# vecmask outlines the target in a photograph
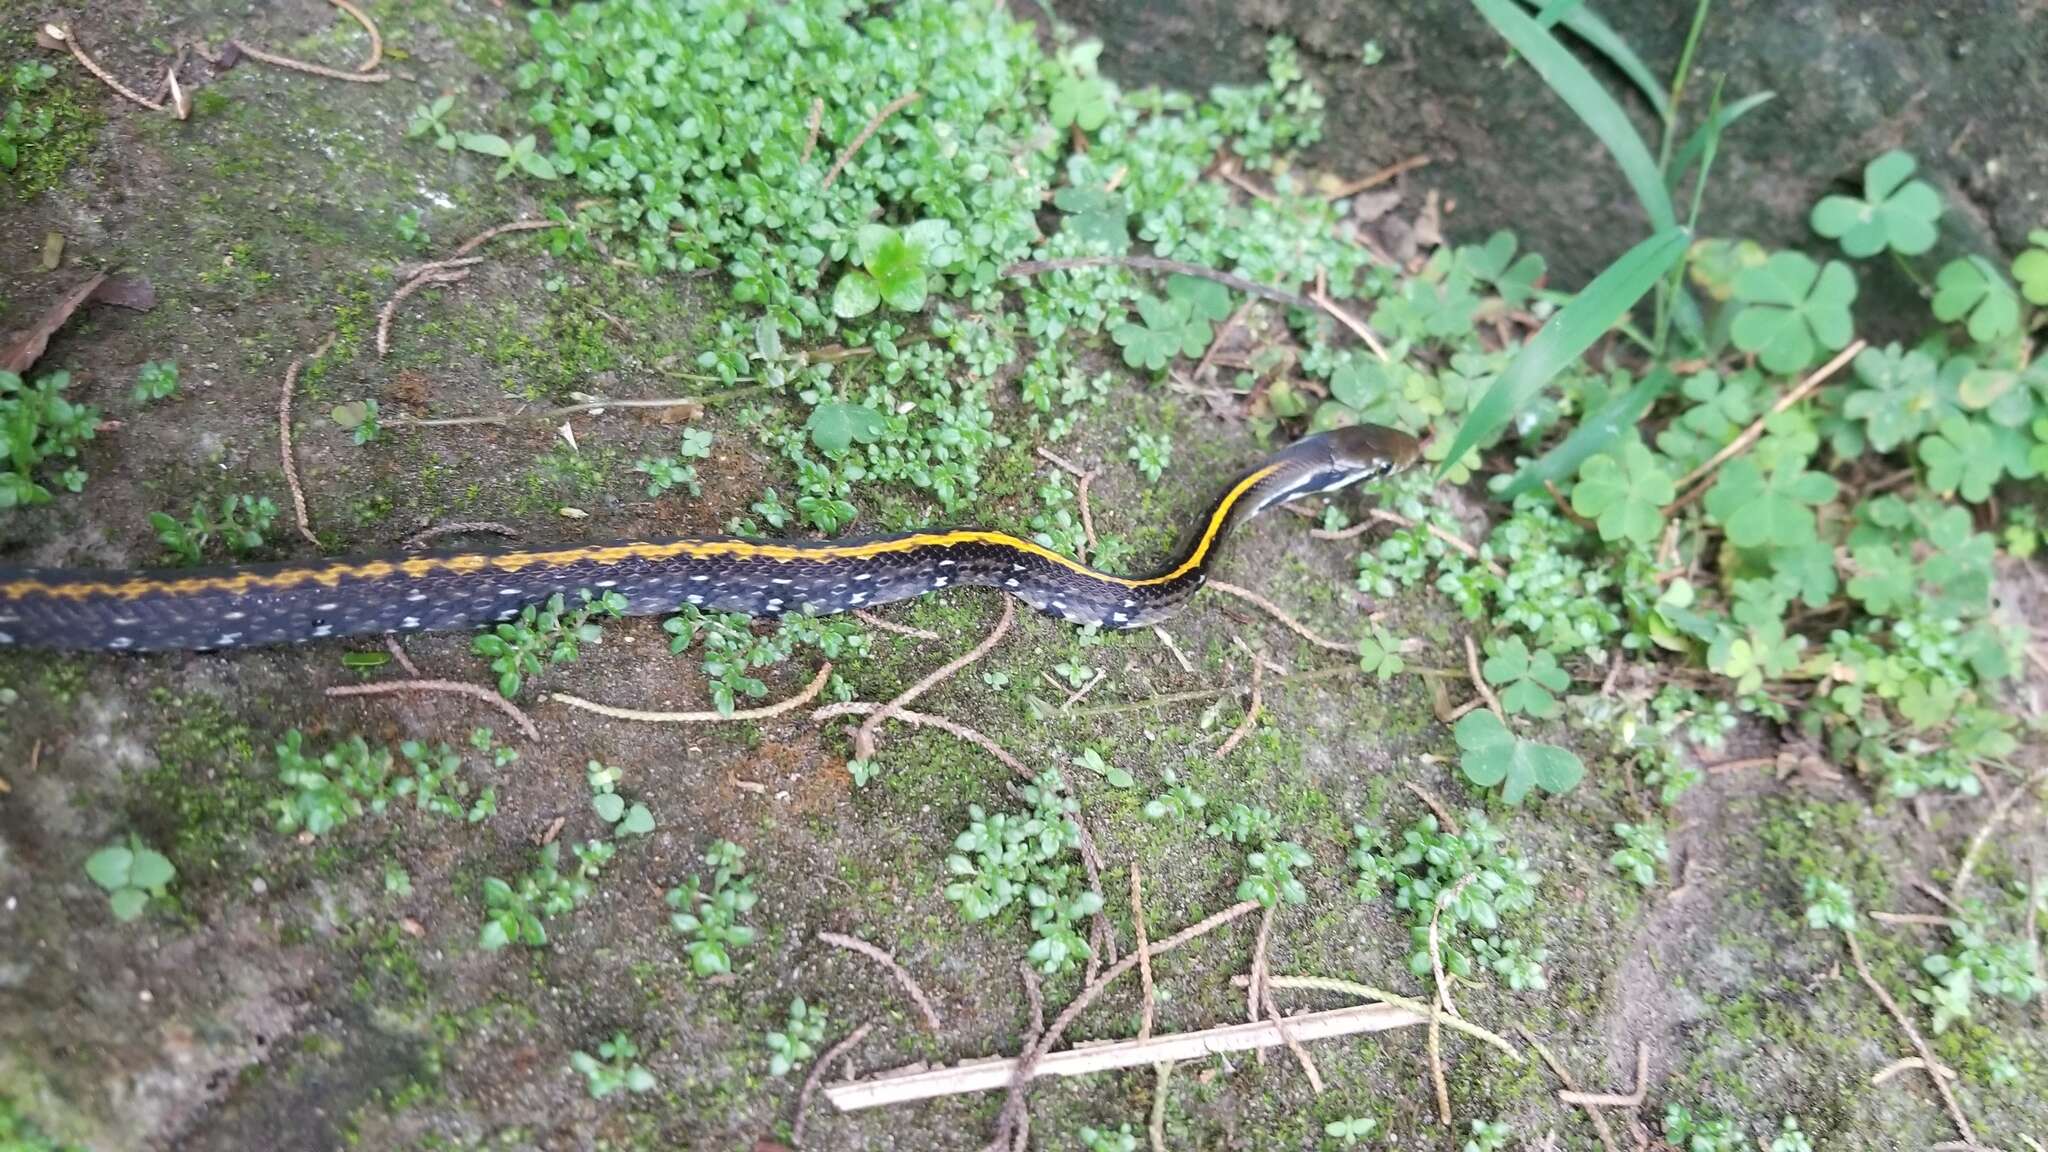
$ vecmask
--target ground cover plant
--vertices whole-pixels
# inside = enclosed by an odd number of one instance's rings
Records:
[[[118,556],[191,565],[403,547],[418,527],[578,542],[681,533],[834,537],[980,523],[1125,573],[1171,549],[1227,474],[1301,434],[1365,420],[1421,436],[1425,463],[1371,492],[1308,500],[1235,539],[1218,583],[1157,633],[1081,630],[952,590],[874,616],[761,622],[690,608],[642,625],[602,586],[556,597],[478,635],[133,663],[30,655],[2,663],[0,880],[36,953],[0,950],[31,1011],[0,1018],[0,1133],[35,1147],[229,1143],[317,1103],[320,1140],[382,1146],[888,1146],[913,1129],[933,1147],[1048,1147],[1591,1147],[1606,1138],[1560,1089],[1599,1092],[1612,1123],[1682,1149],[1867,1148],[1891,1139],[2020,1147],[2046,1120],[2039,672],[2039,477],[2048,467],[2048,233],[2015,256],[1974,246],[1938,158],[1885,149],[1811,200],[1808,242],[1776,249],[1718,232],[1702,208],[1724,138],[1787,94],[1731,92],[1691,62],[1715,27],[1704,2],[1666,82],[1584,4],[1472,0],[1503,53],[1473,66],[1532,70],[1619,169],[1643,239],[1587,285],[1559,285],[1510,230],[1467,231],[1414,164],[1370,189],[1318,170],[1328,56],[1273,38],[1260,81],[1195,93],[1123,86],[1058,18],[968,2],[653,5],[601,0],[469,16],[401,2],[264,38],[318,60],[399,70],[400,84],[167,60],[193,119],[121,106],[100,147],[176,171],[190,235],[116,212],[170,309],[69,329],[38,364],[0,376],[8,540],[67,564]],[[1368,1001],[1426,1024],[1205,1059],[842,1114],[822,1099],[849,1071],[1198,1031]],[[14,71],[0,178],[80,154],[75,116],[36,112],[56,71]],[[105,1083],[153,1077],[182,1109],[126,1110]],[[1922,301],[1910,332],[1869,323],[1878,293]],[[70,212],[88,180],[38,194]]]

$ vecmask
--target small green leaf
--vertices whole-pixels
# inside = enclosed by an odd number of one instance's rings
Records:
[[[1066,216],[1061,231],[1076,236],[1086,247],[1121,254],[1130,248],[1128,225],[1129,210],[1121,194],[1109,192],[1096,185],[1074,186],[1062,186],[1054,193],[1053,204]]]
[[[593,807],[599,817],[608,824],[616,824],[624,814],[626,806],[624,798],[614,793],[601,793],[592,797]]]
[[[165,889],[175,878],[176,870],[169,860],[159,852],[145,847],[135,849],[129,872],[129,885],[153,893],[158,893]]]
[[[1974,255],[1947,263],[1937,274],[1932,309],[1937,319],[1949,324],[1965,320],[1969,336],[1979,344],[1993,344],[2018,331],[2020,318],[2019,300],[2014,290],[1986,259]]]
[[[512,154],[512,145],[500,136],[484,133],[462,133],[457,136],[457,140],[461,147],[467,150],[501,159],[509,158]]]
[[[927,294],[927,280],[924,265],[924,253],[895,231],[891,230],[864,256],[863,263],[883,301],[899,311],[920,311],[924,306]]]
[[[1813,365],[1822,349],[1833,351],[1846,347],[1854,334],[1850,307],[1858,293],[1854,271],[1834,260],[1822,267],[1800,252],[1776,252],[1762,265],[1742,272],[1735,281],[1734,298],[1743,304],[1730,326],[1730,339],[1739,350],[1757,355],[1765,370],[1789,376]]]
[[[1570,497],[1573,511],[1595,520],[1602,539],[1611,542],[1625,539],[1644,544],[1653,544],[1664,529],[1665,518],[1661,509],[1677,496],[1673,479],[1650,450],[1637,441],[1624,446],[1620,459],[1604,454],[1592,456],[1584,464]]]
[[[650,810],[642,803],[634,803],[626,812],[617,825],[617,830],[623,835],[645,835],[651,833],[656,826]]]
[[[1523,714],[1540,719],[1553,718],[1561,712],[1561,706],[1553,694],[1569,688],[1571,678],[1559,666],[1553,653],[1546,649],[1530,654],[1523,639],[1518,636],[1487,642],[1488,657],[1481,671],[1488,683],[1500,689],[1499,701],[1506,712]]]
[[[138,888],[124,888],[110,894],[109,901],[111,911],[117,921],[130,922],[138,918],[146,908],[148,894]]]
[[[2038,231],[2030,235],[2035,245],[2016,257],[2011,267],[2012,276],[2018,282],[2021,294],[2032,305],[2048,307],[2048,232]]]
[[[853,443],[870,444],[880,439],[887,429],[887,421],[884,416],[864,406],[835,401],[818,404],[805,424],[814,444],[822,451],[835,456],[845,453]]]
[[[1859,388],[1851,391],[1843,402],[1843,415],[1864,422],[1871,445],[1886,453],[1934,426],[1945,416],[1954,412],[1959,397],[1955,383],[1950,381],[1932,356],[1920,350],[1903,351],[1896,342],[1883,349],[1869,348],[1858,354],[1853,365]]]
[[[1826,474],[1808,471],[1801,464],[1784,464],[1766,474],[1753,459],[1743,456],[1726,464],[1705,500],[1708,513],[1723,525],[1730,542],[1739,547],[1796,547],[1814,538],[1816,531],[1813,507],[1832,501],[1840,490],[1837,482]]]
[[[1584,767],[1579,758],[1564,748],[1524,740],[1514,735],[1492,711],[1482,708],[1466,715],[1454,728],[1454,736],[1463,753],[1459,766],[1469,781],[1481,787],[1503,784],[1503,801],[1518,806],[1532,789],[1539,788],[1556,796],[1572,789],[1583,779]]]
[[[874,311],[881,304],[881,294],[873,278],[865,270],[849,269],[843,274],[835,287],[832,298],[832,308],[834,315],[842,319],[854,319]]]
[[[121,845],[109,845],[92,854],[85,863],[85,870],[94,883],[104,890],[113,892],[129,886],[134,854],[129,848]]]
[[[1863,198],[1835,195],[1822,198],[1811,214],[1811,225],[1818,234],[1838,241],[1844,253],[1857,259],[1872,256],[1889,249],[1902,255],[1919,255],[1932,248],[1938,234],[1937,223],[1943,207],[1938,193],[1924,181],[1911,179],[1918,162],[1907,152],[1893,150],[1871,161],[1865,170]]]
[[[1918,453],[1927,470],[1926,481],[1930,489],[1943,496],[1959,493],[1969,503],[1981,503],[1988,499],[1992,489],[2003,470],[1996,442],[1990,430],[1960,415],[1943,419],[1936,434],[1919,442]]]

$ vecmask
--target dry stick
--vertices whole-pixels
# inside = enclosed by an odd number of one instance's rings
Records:
[[[471,274],[466,268],[444,267],[421,272],[399,288],[380,311],[375,336],[375,346],[380,357],[387,355],[390,347],[390,331],[398,307],[409,297],[422,288],[432,285],[459,283]],[[477,263],[480,257],[462,262],[468,264]]]
[[[617,719],[653,723],[707,723],[749,721],[773,718],[807,704],[824,689],[833,666],[828,662],[820,666],[812,681],[798,694],[775,704],[749,709],[736,710],[728,714],[715,711],[693,712],[645,711],[609,706],[559,692],[546,695],[541,699],[555,701],[572,707]]]
[[[567,226],[563,222],[540,218],[523,218],[492,227],[463,243],[452,253],[452,258],[463,257],[499,236],[510,233],[547,229]]]
[[[1130,870],[1130,900],[1136,940],[1135,946],[1142,989],[1141,1017],[1138,1037],[1141,1041],[1151,1037],[1155,1019],[1155,990],[1148,949],[1147,932],[1142,903],[1142,882],[1138,865],[1133,861]]]
[[[1215,759],[1224,759],[1252,731],[1262,711],[1262,698],[1261,691],[1263,671],[1263,665],[1254,660],[1252,672],[1251,698],[1243,719],[1214,754]]]
[[[1950,889],[1950,901],[1960,904],[1979,856],[1995,829],[2006,817],[2019,799],[2029,794],[2043,782],[2048,780],[2048,769],[2041,769],[2032,774],[2023,784],[2007,793],[1998,803],[1991,814],[1974,835],[1967,848]]]
[[[1352,981],[1337,978],[1308,976],[1267,976],[1267,984],[1273,989],[1330,992],[1386,1004],[1412,1014],[1418,1024],[1425,1023],[1431,1012],[1431,1006],[1418,1000]],[[1493,1046],[1518,1063],[1523,1059],[1521,1053],[1507,1040],[1495,1033],[1459,1017],[1444,1016],[1442,1025]],[[1233,984],[1244,978],[1234,976]]]
[[[870,759],[875,753],[874,732],[881,723],[895,715],[899,709],[963,668],[979,660],[1000,641],[1010,628],[1014,618],[1014,600],[1004,596],[1001,618],[996,628],[974,648],[937,669],[913,685],[863,721],[854,737],[855,754],[862,759]]]
[[[1565,1066],[1532,1034],[1524,1027],[1518,1025],[1517,1029],[1564,1086],[1565,1090],[1576,1091],[1577,1087]],[[1615,1136],[1605,1117],[1595,1105],[1579,1105],[1584,1109],[1606,1152],[1616,1152]]]
[[[1418,154],[1384,167],[1358,180],[1343,185],[1325,197],[1330,200],[1345,199],[1389,181],[1408,171],[1430,164],[1430,157],[1425,154]]]
[[[1746,450],[1760,438],[1769,419],[1795,405],[1851,361],[1864,349],[1868,341],[1857,339],[1826,363],[1809,375],[1727,445],[1681,479],[1675,487],[1685,489],[1696,481],[1709,476],[1724,462]],[[1702,483],[1688,491],[1662,510],[1667,518],[1697,498],[1707,485]]]
[[[1774,766],[1779,759],[1775,754],[1770,756],[1750,757],[1720,762],[1705,766],[1705,771],[1709,774],[1721,774],[1763,767]]]
[[[1215,281],[1233,289],[1279,302],[1306,311],[1314,311],[1317,305],[1307,297],[1202,265],[1182,261],[1139,255],[1108,256],[1104,255],[1021,261],[1006,266],[1002,274],[1004,278],[1023,278],[1046,272],[1105,266],[1120,266],[1155,272],[1175,273]]]
[[[881,631],[929,641],[936,641],[942,639],[936,632],[895,623],[881,618],[866,610],[853,610],[852,615],[866,624]]]
[[[383,83],[392,79],[389,73],[359,73],[343,71],[265,51],[240,40],[230,40],[229,44],[242,54],[259,61],[279,67],[325,78],[358,83]]]
[[[1965,1143],[1975,1147],[1977,1141],[1969,1122],[1946,1082],[1935,1070],[1941,1066],[1916,1028],[1889,993],[1874,977],[1865,963],[1860,947],[1853,933],[1842,932],[1857,974],[1900,1026],[1929,1072],[1929,1076]]]
[[[1356,648],[1329,640],[1310,630],[1269,599],[1258,593],[1221,580],[1212,579],[1206,584],[1209,588],[1240,598],[1264,610],[1292,632],[1318,647],[1352,656],[1358,655]]]
[[[381,35],[376,25],[360,8],[347,0],[330,0],[333,4],[347,13],[361,25],[369,37],[371,42],[369,51],[364,61],[357,65],[357,73],[368,73],[373,71],[382,60],[383,48]]]
[[[1270,985],[1262,989],[1262,998],[1268,1019],[1277,1030],[1283,1042],[1301,1067],[1314,1093],[1321,1096],[1325,1089],[1318,1067],[1288,1022],[1279,1011],[1274,1001]]]
[[[925,992],[890,953],[868,942],[849,935],[822,931],[818,936],[819,941],[868,957],[885,968],[911,998],[923,1016],[929,1030],[934,1034],[940,1033],[942,1027],[939,1016]]]
[[[409,549],[418,549],[431,540],[444,536],[459,534],[486,533],[512,538],[520,537],[519,531],[501,523],[485,521],[454,522],[429,527],[415,533],[404,541],[404,546]]]
[[[1259,929],[1256,935],[1251,965],[1246,982],[1247,994],[1247,1021],[1253,1023],[1258,1022],[1261,1007],[1265,998],[1264,970],[1266,961],[1266,952],[1275,910],[1270,905],[1262,909]],[[1262,1049],[1258,1058],[1260,1064],[1265,1063]]]
[[[1038,455],[1062,470],[1078,479],[1088,473],[1082,468],[1047,448],[1039,447],[1037,451]]]
[[[1404,785],[1436,815],[1443,829],[1453,835],[1459,835],[1459,826],[1442,802],[1425,788],[1411,781],[1403,781]]]
[[[916,727],[934,728],[976,745],[1026,779],[1035,775],[1020,761],[993,740],[978,731],[944,717],[896,708],[888,718]],[[828,705],[811,714],[814,722],[845,716],[875,714],[890,706],[881,703],[863,702],[848,702]]]
[[[1068,694],[1059,709],[1063,712],[1070,711],[1073,705],[1083,699],[1108,678],[1108,673],[1099,669],[1093,678],[1081,687]]]
[[[1084,560],[1096,550],[1098,541],[1093,524],[1090,502],[1090,486],[1097,473],[1092,471],[1080,476],[1077,487],[1077,498],[1087,552],[1080,558]]]
[[[813,1064],[800,1090],[791,1127],[791,1142],[794,1147],[802,1147],[805,1123],[810,1101],[824,1070],[866,1037],[872,1029],[872,1022],[863,1022],[854,1031],[832,1046]]]
[[[491,705],[511,718],[529,740],[539,741],[539,734],[534,724],[518,707],[495,692],[469,683],[436,679],[410,679],[402,681],[328,687],[324,692],[328,698],[404,694],[417,692],[458,694],[475,698]]]
[[[1140,956],[1156,957],[1171,951],[1261,906],[1257,901],[1243,901],[1198,922],[1140,952],[1125,957],[1083,988],[1043,1033],[1018,1059],[1010,1082],[1009,1095],[998,1123],[997,1143],[1003,1143],[1012,1131],[1023,1108],[1024,1090],[1040,1061],[1060,1039],[1076,1017],[1092,1003],[1109,984],[1135,966]]]
[[[64,43],[74,58],[94,76],[119,95],[151,111],[162,111],[163,104],[146,98],[122,84],[85,52],[68,26],[51,23],[44,25],[42,31],[48,38]]]
[[[887,104],[870,120],[835,160],[822,181],[821,190],[830,189],[840,173],[858,151],[889,117],[923,97],[920,91],[911,90]]]
[[[1557,1096],[1560,1101],[1567,1104],[1633,1108],[1642,1106],[1647,1094],[1649,1053],[1647,1044],[1639,1039],[1637,1046],[1635,1090],[1627,1094],[1584,1093],[1568,1090],[1559,1092]]]
[[[1871,1076],[1868,1082],[1873,1086],[1878,1086],[1899,1074],[1907,1071],[1930,1068],[1924,1060],[1917,1057],[1905,1057],[1895,1061]],[[1958,1074],[1952,1069],[1944,1067],[1930,1069],[1934,1074],[1953,1080]]]
[[[1374,524],[1374,520],[1368,519],[1338,530],[1328,530],[1320,528],[1311,528],[1309,534],[1312,539],[1335,541],[1349,540],[1370,531]]]
[[[815,149],[821,128],[825,103],[822,98],[814,98],[809,112],[807,141],[799,157],[799,167],[807,164]]]
[[[1499,701],[1482,675],[1476,644],[1469,634],[1464,639],[1464,646],[1467,658],[1468,669],[1473,683],[1480,697],[1494,714],[1505,723],[1505,714]]]
[[[1890,925],[1922,926],[1952,928],[1960,923],[1953,918],[1929,914],[1911,913],[1895,913],[1884,911],[1870,911],[1869,916],[1875,921]]]
[[[1446,1011],[1452,1016],[1458,1015],[1441,961],[1440,940],[1440,915],[1444,906],[1455,899],[1476,877],[1476,873],[1469,873],[1434,900],[1427,944],[1435,986],[1428,1026],[1428,1057],[1441,1125],[1448,1128],[1452,1123],[1447,1087],[1441,1059],[1440,1042],[1442,1017]]]
[[[384,638],[385,648],[402,669],[412,678],[420,678],[421,674],[404,650],[396,635],[387,634]]]
[[[317,547],[320,543],[310,528],[306,499],[298,477],[295,463],[291,427],[291,412],[294,388],[303,364],[303,358],[295,357],[288,366],[282,386],[278,414],[281,462],[294,508],[298,531],[304,539]]]
[[[1433,524],[1423,524],[1424,529],[1444,543],[1470,558],[1481,563],[1495,576],[1505,578],[1507,573],[1495,561],[1482,557],[1478,549],[1458,536]],[[1367,513],[1371,518],[1406,529],[1412,529],[1418,526],[1416,522],[1387,509],[1375,507]]]
[[[1199,381],[1210,368],[1217,353],[1222,347],[1227,336],[1238,327],[1255,303],[1254,298],[1248,298],[1237,307],[1216,332],[1214,337],[1189,376],[1190,380]]]
[[[1194,670],[1190,660],[1181,650],[1169,634],[1161,626],[1155,626],[1151,629],[1161,643],[1175,659],[1185,673],[1192,674]]]
[[[1168,1099],[1167,1090],[1171,1075],[1176,1065],[1169,1061],[1156,1064],[1157,1077],[1148,1127],[1151,1152],[1167,1152],[1164,1133],[1164,1124]]]
[[[561,417],[586,412],[599,412],[611,409],[659,409],[701,406],[711,400],[724,398],[760,390],[752,387],[728,390],[711,397],[674,397],[619,399],[599,399],[551,409],[437,418],[389,417],[382,422],[388,425],[402,425],[416,427],[452,427],[486,425],[502,425],[524,420],[551,421]]]
[[[1361,339],[1382,362],[1390,362],[1390,357],[1384,345],[1369,326],[1341,306],[1319,289],[1310,294],[1310,299],[1325,312]]]

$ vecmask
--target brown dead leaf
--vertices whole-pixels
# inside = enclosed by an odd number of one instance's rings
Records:
[[[145,279],[112,279],[102,273],[95,275],[72,290],[54,304],[31,326],[0,348],[0,370],[19,374],[27,372],[46,351],[49,339],[68,322],[78,310],[95,300],[139,311],[149,310],[154,304],[154,291]]]

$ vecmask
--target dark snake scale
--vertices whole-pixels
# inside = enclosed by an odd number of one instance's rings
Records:
[[[1278,503],[1378,478],[1412,464],[1419,452],[1414,438],[1390,429],[1359,425],[1310,436],[1278,452],[1225,488],[1181,555],[1156,574],[1132,579],[1103,573],[1024,538],[972,528],[833,541],[754,541],[725,538],[651,540],[553,550],[433,551],[376,558],[143,571],[0,569],[0,648],[146,652],[211,650],[278,645],[333,637],[473,628],[508,619],[558,593],[614,592],[626,598],[628,615],[667,614],[685,605],[768,618],[796,612],[835,613],[895,602],[951,587],[997,587],[1038,610],[1077,623],[1120,629],[1146,626],[1171,614],[1204,584],[1215,549],[1236,524]]]

